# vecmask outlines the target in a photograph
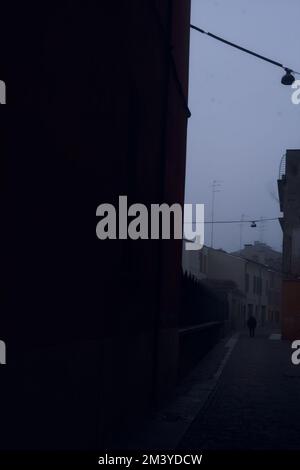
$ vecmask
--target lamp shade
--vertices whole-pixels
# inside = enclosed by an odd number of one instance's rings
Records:
[[[292,85],[294,83],[295,79],[295,78],[292,74],[290,69],[285,69],[286,72],[284,76],[282,77],[281,82],[284,85]]]

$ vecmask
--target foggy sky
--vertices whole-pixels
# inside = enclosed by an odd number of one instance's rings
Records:
[[[281,85],[280,80],[285,71],[275,66],[232,48],[198,32],[191,30],[189,105],[193,116],[189,119],[186,185],[186,203],[205,203],[205,220],[211,221],[211,185],[213,180],[222,180],[222,191],[216,194],[215,220],[240,220],[242,213],[249,219],[280,216],[279,204],[271,193],[277,194],[277,181],[280,161],[287,148],[300,148],[300,106],[291,103],[292,87]],[[300,71],[300,36],[299,32],[300,4],[299,0],[192,0],[192,23],[208,31],[279,62],[292,69]],[[261,239],[280,251],[282,234],[279,222],[266,222],[263,233],[259,227],[254,229],[245,224],[243,232],[243,243],[249,243]],[[214,247],[229,250],[240,249],[240,229],[237,225],[215,225]],[[205,243],[209,245],[211,226],[206,224]]]

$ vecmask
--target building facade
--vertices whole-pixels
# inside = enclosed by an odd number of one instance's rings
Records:
[[[234,328],[241,328],[245,326],[248,318],[251,314],[255,316],[259,325],[263,326],[267,323],[272,323],[279,325],[280,320],[281,302],[281,272],[274,269],[269,266],[250,259],[245,258],[228,253],[223,250],[217,250],[205,246],[201,257],[200,252],[187,251],[183,251],[183,267],[184,271],[189,272],[197,279],[208,284],[216,290],[222,290],[227,292],[227,296],[229,308],[230,325]],[[205,264],[199,261],[205,257],[206,261]]]
[[[243,249],[231,253],[231,254],[255,261],[265,265],[267,265],[279,271],[282,269],[282,253],[275,250],[269,246],[265,243],[259,241],[255,241],[254,244],[245,244]]]
[[[283,216],[280,221],[283,232],[283,261],[282,268],[286,278],[296,278],[300,276],[300,150],[287,150],[285,155],[281,163],[280,177],[278,181],[278,187],[280,206]]]
[[[1,27],[1,44],[8,44],[1,56],[1,79],[5,79],[9,106],[1,108],[6,114],[5,138],[8,144],[7,154],[3,155],[5,184],[1,185],[1,200],[5,201],[4,216],[4,246],[9,247],[2,262],[5,273],[2,302],[1,334],[9,345],[10,363],[18,369],[12,375],[20,377],[12,409],[7,410],[8,422],[19,422],[18,429],[13,430],[12,445],[24,449],[104,449],[118,434],[125,436],[131,423],[166,398],[177,380],[178,354],[178,317],[181,283],[181,240],[99,240],[96,236],[96,210],[100,203],[108,203],[117,208],[119,195],[127,195],[129,204],[184,203],[186,145],[190,14],[190,0],[141,0],[106,2],[62,1],[56,4],[47,0],[42,3],[18,4],[18,16],[12,4],[3,5],[1,13],[6,20]],[[7,437],[0,438],[2,447]]]
[[[300,149],[287,150],[281,161],[278,183],[278,187],[280,206],[283,215],[280,221],[283,233],[283,261],[282,265],[283,277],[283,288],[282,337],[291,340],[300,338]]]

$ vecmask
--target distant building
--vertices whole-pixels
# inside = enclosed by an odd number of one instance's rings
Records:
[[[231,253],[231,254],[245,258],[250,259],[278,270],[281,270],[282,264],[282,253],[278,252],[268,245],[259,241],[255,241],[254,244],[245,244],[243,249]]]
[[[194,251],[186,251],[183,243],[183,251],[182,264],[183,272],[186,272],[193,276],[198,280],[202,280],[208,278],[208,258],[209,248],[205,246],[200,250]]]
[[[197,279],[208,285],[216,291],[226,292],[229,309],[229,314],[230,324],[232,328],[240,328],[245,326],[247,319],[249,315],[254,315],[261,326],[268,322],[278,324],[280,320],[281,302],[281,282],[282,276],[280,270],[277,270],[268,265],[249,259],[205,246],[200,252],[183,250],[183,270],[190,273]]]

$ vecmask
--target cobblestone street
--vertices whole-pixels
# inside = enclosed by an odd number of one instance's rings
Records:
[[[237,342],[225,366],[215,389],[181,441],[179,449],[223,450],[228,449],[234,450],[259,449],[299,449],[300,435],[300,366],[293,366],[291,362],[291,348],[288,342],[280,340],[274,332],[259,330],[255,338],[249,338],[246,332],[241,333]]]

